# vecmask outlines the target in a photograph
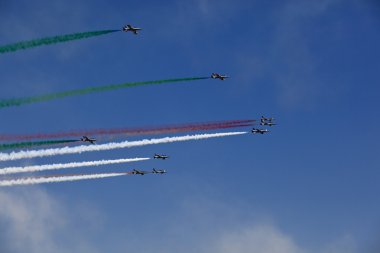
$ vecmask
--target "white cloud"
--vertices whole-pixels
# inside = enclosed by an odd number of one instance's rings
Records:
[[[17,253],[19,252],[42,253],[47,252],[51,253],[76,252],[96,252],[96,250],[88,245],[86,236],[79,232],[82,229],[77,227],[76,219],[69,213],[73,212],[76,216],[75,208],[69,211],[67,207],[63,205],[53,197],[45,192],[36,188],[24,188],[19,191],[4,191],[0,193],[0,250]],[[85,222],[98,223],[92,220]]]
[[[352,237],[347,235],[337,239],[326,245],[322,245],[320,249],[310,249],[300,246],[290,235],[285,233],[275,226],[271,224],[263,224],[257,225],[248,226],[223,233],[215,243],[214,249],[205,252],[228,253],[232,252],[237,253],[315,253],[352,253],[357,252],[355,242]]]
[[[283,233],[274,227],[269,225],[260,225],[226,233],[221,236],[220,240],[217,244],[215,252],[224,253],[228,253],[232,252],[237,253],[245,253],[249,252],[256,253],[303,253],[307,251],[301,249],[289,236]]]
[[[104,223],[105,219],[99,208],[90,203],[86,203],[79,205],[70,201],[64,201],[47,192],[34,187],[13,188],[9,191],[0,192],[0,252],[9,253],[27,252],[32,253],[63,253],[70,252],[93,253],[109,250],[113,252],[166,252],[231,253],[247,253],[355,253],[354,240],[351,236],[344,236],[328,243],[318,249],[308,249],[301,245],[294,236],[284,231],[267,218],[259,215],[254,210],[248,210],[251,215],[247,215],[241,208],[216,201],[211,198],[193,198],[185,200],[182,207],[174,213],[170,212],[148,220],[155,224],[146,224],[147,220],[141,220],[142,230],[129,222],[129,226],[121,223],[117,226]],[[121,218],[110,214],[115,219]]]
[[[357,252],[357,246],[353,237],[349,235],[345,235],[340,238],[328,244],[322,251],[322,253],[352,253]]]
[[[12,194],[0,193],[0,219],[7,224],[7,230],[3,227],[2,235],[7,238],[0,238],[4,241],[15,242],[8,246],[13,251],[20,252],[24,249],[29,248],[31,252],[47,251],[56,252],[56,251],[51,234],[55,229],[60,229],[64,225],[61,219],[64,219],[56,202],[48,197],[45,193],[38,191],[27,195],[23,192],[16,194]]]

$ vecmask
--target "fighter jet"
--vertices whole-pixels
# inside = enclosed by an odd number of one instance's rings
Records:
[[[278,125],[272,122],[268,122],[264,121],[265,122],[261,122],[260,125],[265,126],[269,126]]]
[[[254,134],[264,134],[269,132],[269,130],[265,129],[258,129],[254,128],[250,131]]]
[[[221,75],[217,73],[212,73],[211,78],[216,79],[225,80],[225,79],[230,77],[226,75]]]
[[[160,159],[164,160],[170,157],[166,155],[155,154],[153,158],[156,159]]]
[[[273,122],[274,118],[267,118],[263,116],[261,116],[261,122]]]
[[[151,172],[146,171],[142,171],[134,169],[133,170],[131,173],[131,174],[138,175],[144,175],[149,173]]]
[[[167,173],[166,170],[157,170],[153,168],[152,173],[155,174],[163,174]]]
[[[97,139],[89,138],[86,136],[84,136],[79,140],[83,142],[88,142],[92,144],[95,144],[96,140]]]
[[[128,24],[129,25],[124,26],[122,29],[122,31],[126,32],[130,31],[134,33],[136,35],[139,33],[137,32],[143,29],[135,27],[134,27]]]

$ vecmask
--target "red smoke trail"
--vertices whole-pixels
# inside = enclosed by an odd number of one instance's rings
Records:
[[[252,126],[254,124],[252,123],[247,123],[243,124],[233,124],[217,125],[213,125],[202,127],[203,128],[198,127],[180,128],[170,129],[166,129],[162,131],[154,131],[141,133],[133,134],[128,133],[124,135],[130,135],[128,136],[135,135],[142,135],[147,134],[145,135],[162,134],[178,133],[182,132],[201,131],[217,130],[233,128],[246,127]],[[104,140],[110,141],[114,139],[118,135],[115,134],[108,136],[108,138],[101,138],[103,137],[96,138],[100,141],[106,141]],[[70,143],[67,145],[66,146],[70,145]],[[120,135],[122,134],[117,134]]]
[[[221,121],[202,123],[197,123],[178,125],[155,127],[131,128],[105,129],[101,129],[85,130],[75,131],[56,133],[38,134],[20,135],[0,135],[0,141],[21,141],[37,139],[51,139],[55,138],[76,137],[80,137],[86,135],[90,136],[111,135],[147,135],[156,134],[173,133],[193,131],[210,130],[223,129],[239,127],[247,127],[252,125],[256,120],[229,120],[225,121]]]

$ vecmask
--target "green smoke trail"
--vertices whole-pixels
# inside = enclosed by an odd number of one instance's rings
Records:
[[[91,37],[103,35],[119,31],[120,30],[102,30],[100,31],[96,31],[79,33],[63,35],[38,39],[28,41],[24,41],[12,44],[5,45],[0,47],[0,54],[5,53],[17,51],[19,50],[31,48],[43,45],[48,45],[53,44],[70,41],[73,40],[77,40]]]
[[[0,144],[0,150],[13,149],[20,148],[24,148],[40,146],[46,145],[61,144],[75,142],[79,141],[77,140],[53,140],[49,141],[44,141],[28,142],[24,142],[10,143]]]
[[[15,106],[19,106],[25,104],[35,103],[40,102],[47,101],[70,96],[81,95],[98,92],[109,91],[118,89],[136,87],[136,86],[151,85],[179,82],[188,81],[192,81],[206,79],[210,77],[192,77],[190,78],[186,78],[170,79],[150,81],[125,83],[121,84],[109,85],[93,87],[86,88],[68,91],[49,94],[44,95],[12,99],[0,100],[0,108]]]

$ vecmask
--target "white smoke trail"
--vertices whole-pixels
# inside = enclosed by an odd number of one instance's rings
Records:
[[[92,179],[99,179],[104,178],[121,176],[128,175],[131,173],[129,172],[126,172],[122,173],[113,173],[91,174],[85,174],[71,175],[53,176],[24,178],[14,179],[10,180],[6,180],[0,181],[0,186],[5,186],[26,185],[34,184],[49,183],[63,182],[70,181],[87,180]]]
[[[123,163],[134,162],[148,160],[151,158],[131,158],[129,159],[125,159],[105,160],[93,161],[77,162],[53,164],[39,165],[28,166],[22,167],[9,167],[1,169],[0,170],[0,175],[3,175],[16,173],[35,172],[49,170],[54,170],[72,168],[84,167],[97,166],[113,164],[118,164]]]
[[[9,153],[0,153],[0,161],[5,161],[23,159],[27,158],[42,157],[58,155],[71,154],[86,152],[110,150],[115,149],[126,148],[149,145],[166,143],[188,141],[193,140],[197,140],[222,137],[240,135],[248,133],[246,132],[227,132],[225,133],[201,134],[195,135],[191,135],[172,137],[168,137],[153,139],[148,139],[137,141],[127,141],[116,143],[111,143],[96,145],[83,145],[75,147],[69,147],[57,148],[38,150],[22,151]]]

